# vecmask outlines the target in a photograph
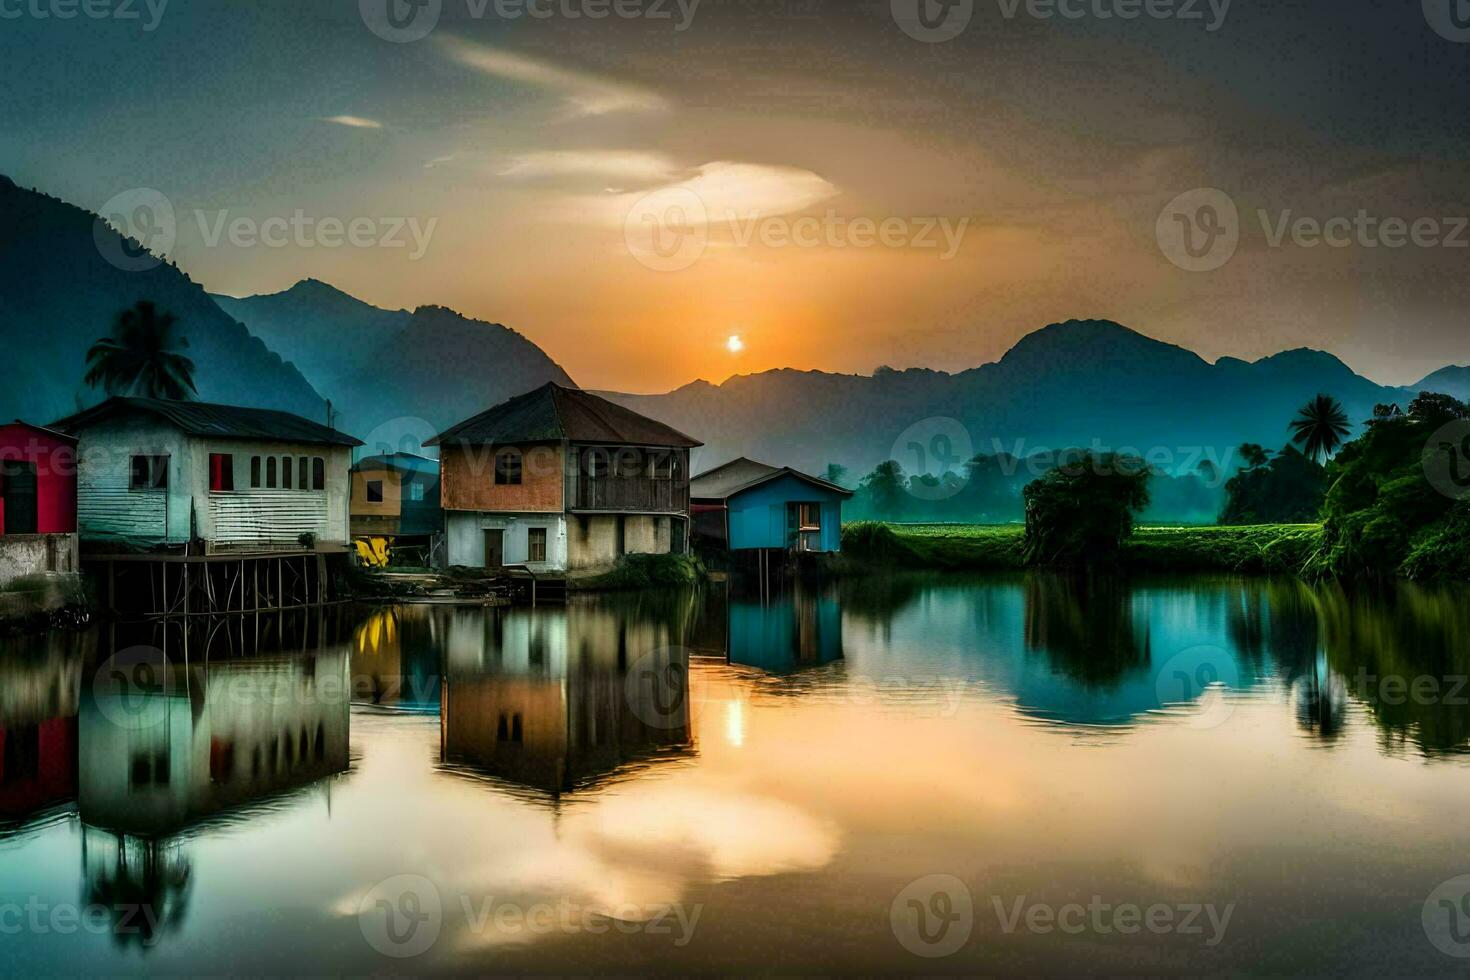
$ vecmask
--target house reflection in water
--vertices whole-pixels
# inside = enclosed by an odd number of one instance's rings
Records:
[[[38,829],[69,810],[77,794],[77,722],[81,664],[81,648],[92,642],[91,637],[52,632],[44,636],[10,641],[0,665],[0,839]]]
[[[352,656],[353,700],[357,703],[414,712],[438,713],[441,688],[440,648],[451,631],[456,616],[464,616],[464,610],[428,605],[405,605],[375,610],[354,629],[351,644]]]
[[[348,654],[318,610],[290,623],[279,617],[270,629],[273,644],[289,650],[237,656],[219,652],[225,636],[241,636],[236,619],[150,626],[169,631],[171,650],[190,649],[189,658],[162,655],[156,634],[137,646],[123,645],[139,637],[111,640],[108,652],[83,668],[78,727],[78,809],[83,826],[83,901],[114,908],[118,941],[152,942],[177,925],[186,907],[190,875],[186,841],[196,827],[245,819],[315,785],[327,791],[326,779],[349,766],[349,697]]]
[[[691,598],[680,598],[650,614],[649,603],[571,602],[565,609],[497,610],[454,618],[447,646],[441,734],[442,759],[449,770],[485,775],[556,798],[693,756],[695,748],[690,712],[688,659],[682,644],[693,609]]]
[[[704,594],[690,644],[695,656],[717,658],[736,665],[754,667],[772,674],[786,673],[843,660],[842,606],[834,588],[815,588],[796,585],[790,593],[767,603],[734,595],[727,588],[713,587]]]

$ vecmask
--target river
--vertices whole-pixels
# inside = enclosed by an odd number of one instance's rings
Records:
[[[346,607],[308,615],[145,624],[0,642],[0,940],[11,974],[754,971],[806,972],[1463,974],[1470,957],[1470,608],[1465,592],[1412,589],[1356,594],[1286,582],[1224,578],[1074,579],[1037,574],[986,578],[882,578],[798,589],[763,603],[716,586],[688,595],[607,596],[542,608]]]

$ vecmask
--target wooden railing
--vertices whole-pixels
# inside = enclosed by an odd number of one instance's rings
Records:
[[[687,514],[689,503],[688,473],[689,453],[682,450],[582,445],[571,447],[566,458],[570,477],[567,482],[568,509],[572,511],[593,512]]]
[[[687,513],[689,499],[687,486],[665,478],[594,476],[583,473],[576,476],[571,510],[641,513]]]

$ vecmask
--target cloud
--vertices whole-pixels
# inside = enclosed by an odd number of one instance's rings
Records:
[[[621,150],[571,150],[567,151],[542,151],[523,154],[512,159],[508,165],[499,172],[501,176],[524,178],[583,176],[639,180],[649,182],[670,180],[678,173],[678,167],[668,157],[655,153]]]
[[[378,130],[383,128],[383,124],[377,120],[353,115],[339,115],[330,117],[323,117],[321,121],[354,128]]]
[[[451,37],[442,37],[438,43],[451,59],[464,66],[494,77],[528,85],[560,95],[570,106],[575,116],[592,116],[625,111],[665,111],[670,105],[663,97],[646,89],[588,73],[562,68],[547,61]]]
[[[662,211],[668,206],[698,202],[694,209],[685,208],[686,218],[694,224],[721,224],[736,218],[769,217],[797,213],[840,194],[836,186],[814,172],[800,168],[730,161],[713,161],[696,168],[689,177],[643,190],[619,192],[594,199],[583,197],[573,202],[581,211],[605,222],[622,225],[634,209]]]

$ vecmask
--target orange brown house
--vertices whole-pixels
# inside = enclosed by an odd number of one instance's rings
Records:
[[[528,568],[534,572],[593,572],[612,568],[623,555],[685,553],[688,548],[690,451],[703,444],[669,426],[585,391],[549,384],[509,400],[455,426],[426,444],[440,447],[441,491],[450,566]]]

